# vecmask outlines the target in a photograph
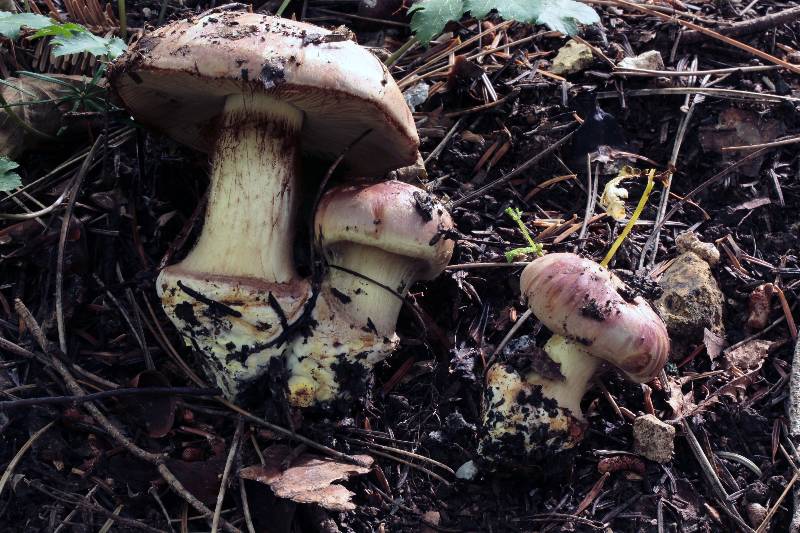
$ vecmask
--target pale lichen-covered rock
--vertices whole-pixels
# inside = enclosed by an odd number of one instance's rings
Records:
[[[560,75],[565,75],[577,73],[585,69],[593,63],[594,59],[592,51],[590,47],[574,40],[570,40],[558,52],[552,63],[551,72]]]
[[[653,415],[648,414],[636,418],[633,424],[634,448],[634,452],[643,456],[646,458],[659,463],[667,463],[672,459],[672,455],[674,451],[674,439],[676,432],[674,427],[663,422]]]
[[[660,282],[663,292],[662,296],[656,301],[656,307],[668,330],[673,347],[672,357],[686,356],[689,346],[703,341],[703,333],[706,328],[719,335],[724,335],[724,326],[722,321],[724,299],[708,263],[692,251],[680,255],[664,274]]]
[[[658,70],[662,70],[664,67],[663,59],[659,51],[651,50],[632,57],[627,57],[621,60],[618,64],[618,68],[631,69]]]
[[[677,235],[675,239],[676,246],[679,253],[693,252],[707,262],[711,267],[715,267],[719,263],[720,257],[720,253],[714,244],[701,241],[696,233],[688,231]]]

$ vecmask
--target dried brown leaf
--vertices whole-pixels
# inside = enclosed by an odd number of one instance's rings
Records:
[[[704,327],[704,343],[707,353],[712,360],[717,358],[722,352],[727,345],[724,336],[719,335]]]
[[[683,417],[690,413],[694,412],[697,407],[694,396],[693,389],[686,393],[683,392],[682,387],[685,381],[684,379],[668,376],[669,390],[669,394],[666,400],[672,410],[674,419],[678,419]]]
[[[774,341],[770,341],[759,339],[754,339],[726,352],[724,357],[727,365],[730,367],[735,367],[743,370],[747,370],[760,367],[769,352],[770,348],[774,345]]]
[[[350,501],[354,493],[343,486],[332,482],[347,479],[351,476],[369,473],[370,468],[309,454],[301,454],[288,469],[283,470],[282,466],[291,453],[291,449],[283,445],[272,445],[264,451],[265,465],[255,465],[240,470],[240,478],[261,482],[269,486],[277,497],[293,500],[298,503],[317,504],[326,509],[336,511],[355,510],[355,505]],[[366,454],[354,456],[365,464],[371,464],[374,460]]]

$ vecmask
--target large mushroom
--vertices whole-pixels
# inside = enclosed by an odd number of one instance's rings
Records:
[[[453,242],[445,235],[454,228],[451,217],[440,203],[419,188],[400,181],[388,181],[383,183],[342,186],[332,189],[322,197],[315,218],[316,237],[328,263],[328,270],[314,314],[317,325],[308,337],[297,340],[288,359],[288,367],[292,376],[289,382],[289,402],[301,406],[363,395],[374,365],[389,355],[397,344],[395,326],[404,297],[414,281],[433,279],[445,268],[452,254]]]
[[[520,464],[574,447],[582,438],[586,426],[580,403],[598,366],[604,361],[620,370],[633,382],[645,382],[653,378],[666,363],[669,351],[669,337],[663,322],[642,296],[632,294],[618,277],[595,262],[570,253],[553,253],[534,260],[523,271],[520,284],[521,290],[535,316],[555,335],[546,343],[544,360],[525,361],[509,360],[493,365],[487,373],[487,385],[485,391],[484,434],[478,449],[483,458],[496,463]]]
[[[166,313],[190,344],[202,353],[208,372],[228,396],[234,397],[265,372],[270,360],[287,350],[291,325],[307,311],[311,286],[296,273],[293,252],[298,194],[305,185],[299,171],[301,153],[331,160],[344,152],[343,175],[378,175],[415,162],[418,144],[414,121],[398,87],[380,60],[345,36],[305,23],[252,13],[213,10],[195,17],[177,21],[146,35],[112,66],[112,85],[136,120],[212,156],[209,199],[202,233],[186,259],[161,271],[156,285]],[[356,138],[369,131],[361,141],[345,150]]]

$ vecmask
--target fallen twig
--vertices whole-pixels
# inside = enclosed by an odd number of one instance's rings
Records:
[[[152,387],[148,388],[123,388],[87,394],[80,396],[53,396],[5,401],[0,402],[0,412],[38,405],[71,404],[79,404],[114,397],[145,396],[215,396],[220,394],[219,389],[212,388],[180,387]]]

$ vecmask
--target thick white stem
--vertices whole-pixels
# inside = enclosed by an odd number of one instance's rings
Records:
[[[295,199],[298,164],[298,133],[302,124],[302,113],[292,106],[264,95],[238,94],[227,97],[219,136],[215,149],[207,211],[202,233],[195,246],[178,268],[184,271],[242,278],[255,278],[263,281],[283,283],[296,278],[292,254],[296,205]]]
[[[588,354],[581,345],[567,340],[563,337],[555,335],[545,344],[544,350],[553,361],[560,364],[560,370],[565,379],[561,381],[554,381],[543,378],[534,373],[529,374],[527,378],[528,382],[541,384],[543,396],[556,400],[560,407],[570,409],[572,415],[579,419],[583,418],[580,403],[589,386],[589,382],[600,364],[600,360]]]
[[[394,332],[398,315],[402,304],[402,299],[416,279],[422,265],[417,261],[372,247],[351,243],[340,243],[326,250],[328,261],[331,266],[328,281],[328,289],[332,294],[331,300],[339,309],[344,309],[355,325],[363,327],[371,323],[380,335],[389,336]],[[390,288],[394,293],[386,289]]]

